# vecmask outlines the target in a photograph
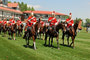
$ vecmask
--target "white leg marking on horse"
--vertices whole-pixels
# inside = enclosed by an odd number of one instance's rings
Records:
[[[34,41],[34,48],[36,51],[36,45]]]

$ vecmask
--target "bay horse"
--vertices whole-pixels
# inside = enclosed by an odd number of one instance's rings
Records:
[[[17,30],[18,32],[18,36],[22,36],[23,32],[23,28],[24,26],[22,23],[20,26],[19,25]]]
[[[56,36],[57,44],[57,48],[60,49],[59,46],[59,39],[58,41],[59,37],[59,29],[63,29],[61,30],[66,31],[65,29],[65,25],[62,23],[58,23],[60,24],[56,25],[55,30],[53,29],[48,30],[45,34],[45,47],[47,43],[47,38],[49,35],[49,46],[53,47],[52,46],[54,36],[55,38]],[[50,43],[50,38],[51,40],[51,46]]]
[[[27,31],[25,39],[26,41],[26,45],[28,48],[29,44],[29,40],[32,36],[33,42],[33,46],[35,51],[36,49],[36,47],[35,40],[37,36],[37,31],[39,34],[40,27],[40,23],[39,22],[35,22],[37,23],[31,27],[33,28],[29,29],[27,29],[26,33]]]
[[[45,32],[47,28],[46,22],[43,22],[46,24],[42,25],[40,22],[40,20],[38,21],[40,24],[40,31],[39,29],[40,32],[38,34],[38,38],[39,36],[41,40],[41,34],[43,34],[43,41],[44,39]]]
[[[8,30],[8,23],[4,25],[2,25],[2,31],[4,34],[5,37]]]
[[[44,41],[44,37],[47,27],[45,24],[44,26],[40,26],[40,33],[39,31],[40,38],[41,40],[41,34],[43,34],[43,39]]]
[[[73,48],[75,48],[74,44],[75,36],[76,38],[76,33],[77,29],[81,30],[82,28],[81,29],[82,20],[78,21],[77,20],[73,27],[71,27],[68,31],[64,32],[63,33],[62,37],[63,43],[64,46],[64,36],[67,35],[67,41],[69,47],[69,37],[71,37],[72,41],[70,45],[70,47],[73,43]]]
[[[13,34],[14,36],[14,41],[15,39],[17,26],[17,23],[14,24],[10,26],[9,27],[8,29],[9,39],[11,35],[11,39],[13,39]]]

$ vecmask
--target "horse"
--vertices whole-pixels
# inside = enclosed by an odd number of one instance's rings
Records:
[[[64,44],[64,36],[67,35],[67,41],[69,47],[69,37],[71,37],[72,41],[70,45],[70,47],[73,43],[73,48],[75,48],[74,44],[75,36],[76,38],[76,33],[77,29],[81,30],[82,29],[81,26],[82,20],[78,21],[74,24],[75,25],[68,30],[69,31],[63,32],[62,38],[63,42],[63,46]]]
[[[43,26],[40,22],[40,20],[38,21],[40,24],[40,31],[39,29],[40,32],[38,34],[38,38],[39,36],[41,40],[41,34],[43,34],[43,41],[44,39],[45,32],[47,28],[46,22]]]
[[[8,29],[8,23],[4,25],[2,25],[2,31],[4,34],[5,37],[6,35],[6,33]]]
[[[37,31],[39,34],[40,27],[40,23],[38,22],[37,21],[35,25],[34,26],[33,24],[31,29],[27,29],[26,34],[25,41],[26,39],[26,44],[27,48],[29,45],[29,40],[32,36],[33,42],[33,46],[35,51],[36,49],[36,47],[35,40],[37,36]]]
[[[0,35],[2,31],[2,23],[0,23]]]
[[[13,34],[14,36],[14,41],[15,39],[16,31],[17,27],[17,23],[14,24],[11,25],[11,27],[10,25],[8,29],[9,39],[11,35],[11,39],[13,39]]]
[[[20,26],[19,25],[17,30],[18,32],[18,36],[22,36],[23,32],[23,28],[24,26],[22,23]]]
[[[57,48],[60,49],[59,46],[59,39],[58,41],[59,37],[59,29],[63,29],[61,30],[66,31],[65,29],[65,25],[63,23],[59,23],[55,26],[57,27],[54,27],[55,29],[46,30],[45,37],[45,45],[44,43],[45,47],[47,43],[47,38],[49,35],[49,47],[50,45],[52,48],[53,38],[56,37],[57,43]],[[50,44],[50,38],[51,40],[51,46]]]
[[[40,33],[39,31],[40,38],[41,40],[41,34],[43,34],[43,41],[44,39],[45,32],[47,28],[47,26],[45,24],[44,26],[40,26]]]

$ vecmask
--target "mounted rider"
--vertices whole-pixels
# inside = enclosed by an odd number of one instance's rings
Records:
[[[71,30],[73,33],[74,35],[74,28],[73,30],[74,22],[72,18],[72,13],[69,13],[69,18],[65,20],[67,21],[64,21],[67,23],[66,28],[67,26],[66,30],[68,31]],[[75,34],[76,36],[76,31]]]
[[[20,16],[17,21],[17,26],[21,26],[22,22]]]
[[[48,18],[48,21],[50,25],[48,28],[48,30],[51,30],[52,29],[56,31],[55,26],[57,23],[57,21],[55,17],[55,11],[53,11],[51,15],[52,16]]]
[[[22,38],[25,38],[27,33],[27,30],[31,30],[33,26],[37,21],[35,16],[34,15],[33,11],[31,11],[31,13],[27,20],[26,20],[25,33],[24,37]]]
[[[72,28],[70,27],[74,26],[74,22],[72,18],[72,13],[70,13],[69,16],[68,20],[67,18],[65,22],[67,23],[67,28]]]
[[[10,27],[14,24],[15,24],[14,16],[13,15],[11,19],[9,19],[9,27]]]
[[[4,18],[2,22],[2,23],[4,27],[7,23],[7,18]]]
[[[42,15],[39,19],[39,21],[42,27],[43,25],[44,27],[45,22],[44,24],[44,21],[42,21]]]

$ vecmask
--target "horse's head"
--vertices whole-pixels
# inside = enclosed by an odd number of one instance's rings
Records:
[[[36,22],[35,26],[35,30],[38,34],[40,32],[40,28],[41,26],[40,22]]]
[[[82,30],[81,24],[82,26],[82,21],[81,19],[78,23],[78,29],[81,30]]]
[[[65,32],[66,31],[65,24],[64,23],[60,23],[56,26],[56,30],[63,29],[61,30]]]

